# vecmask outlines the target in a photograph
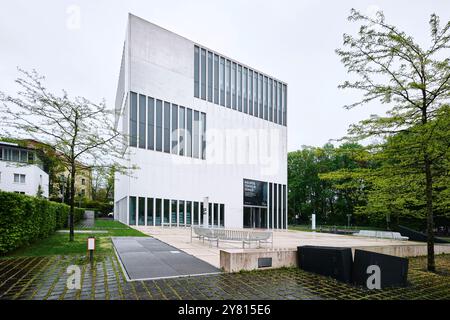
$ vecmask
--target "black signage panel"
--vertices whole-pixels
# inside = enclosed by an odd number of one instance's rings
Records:
[[[244,190],[244,205],[263,206],[267,206],[267,182],[258,181],[254,180],[244,179],[243,186]]]

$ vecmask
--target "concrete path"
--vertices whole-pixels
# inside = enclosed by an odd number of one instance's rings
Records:
[[[314,232],[290,231],[274,231],[273,242],[274,240],[274,248],[295,249],[299,246],[304,245],[332,246],[343,247],[370,247],[417,244],[416,242],[385,239],[365,238],[360,237]],[[214,244],[210,247],[208,242],[203,243],[197,239],[190,240],[190,228],[166,228],[158,227],[130,226],[140,231],[164,242],[215,266],[220,269],[220,249],[242,249],[242,242],[220,242],[219,249]],[[255,243],[251,246],[255,249]]]
[[[219,269],[197,258],[163,242],[154,238],[138,237],[113,237],[112,241],[124,270],[128,280],[152,280],[156,279],[199,275],[220,273]]]

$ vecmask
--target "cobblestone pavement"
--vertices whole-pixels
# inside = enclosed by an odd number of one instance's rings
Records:
[[[247,272],[146,281],[126,282],[115,255],[98,257],[97,262],[92,265],[84,262],[86,258],[77,256],[59,256],[10,258],[0,259],[0,299],[62,299],[66,300],[91,299],[127,299],[131,300],[150,299],[184,299],[188,300],[203,299],[259,299],[423,299],[450,299],[450,255],[437,257],[438,273],[425,273],[426,258],[410,258],[410,268],[408,277],[409,287],[380,290],[369,290],[355,287],[337,282],[332,279],[293,268]],[[68,275],[65,271],[69,265],[79,265],[81,270],[81,289],[67,289],[66,282]]]

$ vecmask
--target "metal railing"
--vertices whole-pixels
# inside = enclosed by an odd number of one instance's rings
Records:
[[[273,249],[273,232],[271,231],[240,230],[232,229],[218,228],[214,228],[198,226],[191,226],[191,243],[193,238],[197,238],[204,242],[205,238],[209,242],[210,246],[212,241],[216,241],[216,246],[219,247],[219,241],[237,241],[242,242],[242,248],[245,248],[245,244],[251,245],[252,241],[258,244],[258,249],[261,245],[261,243],[270,243]]]

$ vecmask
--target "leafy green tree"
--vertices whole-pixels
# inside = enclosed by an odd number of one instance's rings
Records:
[[[304,147],[300,150],[288,153],[289,213],[291,219],[299,213],[303,221],[313,213],[317,215],[319,223],[326,224],[346,223],[348,214],[353,214],[354,208],[364,202],[364,189],[358,179],[354,180],[352,175],[354,170],[367,166],[367,160],[362,155],[364,149],[361,145],[354,143],[348,143],[336,148],[331,144],[327,144],[322,147]]]
[[[439,109],[435,118],[428,122],[426,126],[419,125],[411,128],[406,132],[399,133],[387,139],[386,143],[382,145],[381,150],[374,156],[381,165],[371,173],[369,178],[372,187],[368,194],[367,206],[361,209],[371,216],[373,220],[380,219],[379,215],[384,214],[392,219],[396,219],[398,225],[400,219],[404,221],[409,221],[416,224],[416,228],[422,228],[421,222],[425,216],[426,202],[426,196],[423,191],[426,186],[423,177],[423,167],[422,154],[427,151],[433,163],[431,170],[433,185],[433,203],[434,215],[446,220],[449,215],[450,201],[448,197],[449,193],[450,179],[449,175],[450,143],[450,109],[447,105]],[[433,130],[433,136],[428,135],[429,130]]]
[[[433,137],[435,132],[429,123],[435,119],[440,108],[448,103],[450,95],[450,21],[441,27],[438,15],[432,14],[430,18],[430,45],[423,49],[413,38],[393,25],[386,23],[383,13],[378,11],[376,18],[366,16],[353,9],[348,19],[361,24],[358,34],[353,36],[344,33],[344,49],[335,50],[349,73],[355,76],[356,80],[346,81],[338,87],[345,89],[355,89],[363,92],[362,99],[345,107],[350,108],[376,100],[394,106],[383,116],[373,115],[368,119],[350,127],[349,132],[350,136],[357,139],[379,136],[385,138],[403,132],[418,131],[422,137],[420,151],[404,143],[402,150],[416,156],[414,161],[419,164],[417,172],[421,174],[423,190],[425,197],[425,211],[427,219],[427,244],[428,256],[427,267],[429,271],[435,271],[433,222],[434,194],[433,168],[436,161],[433,155]]]

